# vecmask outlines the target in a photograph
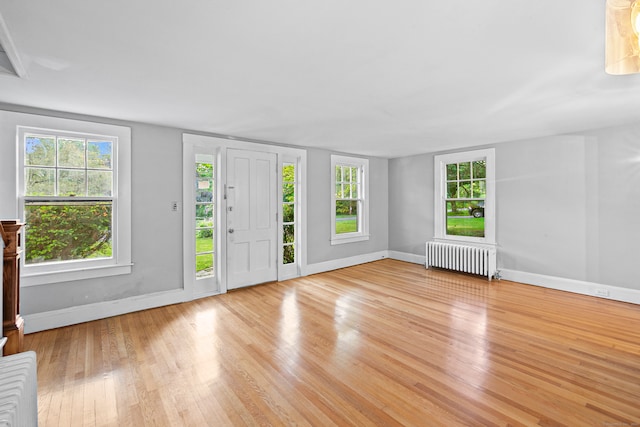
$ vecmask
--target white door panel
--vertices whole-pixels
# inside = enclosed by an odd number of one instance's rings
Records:
[[[277,279],[276,253],[277,249],[277,224],[276,220],[277,204],[276,171],[276,154],[230,149],[227,152],[227,182],[228,186],[227,215],[227,245],[228,273],[227,288],[232,289],[275,280]]]

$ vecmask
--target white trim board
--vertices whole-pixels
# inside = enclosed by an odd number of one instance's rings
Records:
[[[32,333],[91,321],[148,309],[185,302],[187,294],[183,289],[173,290],[131,297],[122,299],[89,304],[27,315],[23,315],[25,326],[25,333]]]
[[[389,251],[388,257],[392,259],[397,260],[403,261],[411,263],[425,265],[426,263],[426,255],[420,255],[402,252],[394,251]]]
[[[502,279],[537,286],[601,298],[636,304],[640,304],[640,290],[619,287],[591,282],[537,274],[513,270],[503,269],[498,268]]]
[[[333,260],[307,265],[303,272],[303,276],[325,272],[370,262],[390,257],[388,251],[380,251],[377,252]]]

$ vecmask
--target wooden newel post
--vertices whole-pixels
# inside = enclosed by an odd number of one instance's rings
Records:
[[[21,352],[23,349],[24,325],[24,321],[20,315],[20,260],[22,249],[20,245],[22,229],[24,224],[14,220],[1,221],[5,243],[3,262],[3,334],[7,338],[7,342],[4,348],[4,356]]]

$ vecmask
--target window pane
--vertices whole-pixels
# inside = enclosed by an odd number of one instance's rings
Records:
[[[283,243],[294,243],[295,239],[295,227],[292,223],[288,225],[284,225],[283,228]]]
[[[336,201],[336,234],[349,233],[358,231],[358,201]]]
[[[294,222],[295,218],[294,205],[292,204],[283,204],[283,222]]]
[[[25,242],[25,263],[31,264],[54,261],[78,260],[89,258],[108,258],[112,256],[112,202],[103,202],[46,203],[34,202],[27,202],[25,206],[26,237]]]
[[[196,206],[196,228],[207,227],[213,227],[213,204],[200,204]]]
[[[287,245],[283,247],[283,264],[290,264],[295,262],[295,247],[292,245]]]
[[[342,181],[342,167],[337,165],[335,168],[335,179],[336,183],[338,183]]]
[[[459,202],[447,202],[446,223],[446,235],[479,237],[484,237],[484,201],[463,201]]]
[[[40,136],[30,135],[25,137],[25,165],[42,166],[55,166],[55,137],[51,136]]]
[[[83,139],[70,139],[58,138],[58,166],[62,167],[85,168],[85,143]]]
[[[283,202],[294,202],[295,200],[295,185],[291,183],[286,183],[284,184],[283,185]]]
[[[282,171],[282,176],[283,182],[295,182],[295,165],[293,164],[283,164]]]
[[[26,180],[25,191],[27,196],[55,196],[55,169],[35,168],[28,167],[29,168],[25,168]]]
[[[351,197],[351,193],[350,188],[352,187],[348,184],[344,184],[343,187],[343,193],[342,197],[346,199],[352,198]]]
[[[470,179],[471,177],[470,162],[462,162],[464,163],[459,163],[459,179],[461,180],[466,179]]]
[[[447,173],[447,180],[452,181],[456,180],[458,179],[457,174],[457,164],[453,163],[455,164],[448,164],[446,165]]]
[[[213,252],[214,248],[213,229],[209,228],[204,229],[196,230],[196,253],[200,253]]]
[[[202,254],[200,255],[196,255],[196,278],[210,277],[214,275],[214,254]]]
[[[199,178],[213,178],[213,165],[212,163],[200,162],[196,162],[196,177]]]
[[[351,182],[353,183],[357,183],[358,181],[358,168],[356,167],[352,167],[350,168],[351,178]]]
[[[461,181],[459,186],[459,190],[458,194],[459,198],[470,198],[472,193],[471,192],[471,181]]]
[[[357,191],[358,184],[351,184],[351,198],[356,199],[358,198],[358,189]]]
[[[87,144],[87,154],[88,168],[101,169],[111,169],[112,161],[112,142],[104,141],[89,141]]]
[[[107,197],[112,196],[112,171],[99,171],[87,170],[88,188],[88,196],[94,196],[98,197],[102,196]]]
[[[479,181],[474,181],[473,184],[473,196],[471,197],[478,198],[486,198],[486,182],[485,180],[481,180]]]
[[[80,170],[58,169],[58,196],[76,196],[80,197],[86,195],[85,174],[85,170]]]
[[[473,164],[473,178],[486,178],[486,160],[483,160],[479,161],[474,161]]]
[[[208,188],[212,188],[212,184],[207,182],[205,182],[205,187],[206,185],[207,189],[201,190],[196,190],[196,202],[201,203],[213,203],[213,192]]]
[[[456,182],[449,182],[451,183],[447,183],[447,194],[446,198],[457,198],[458,196],[458,183]]]

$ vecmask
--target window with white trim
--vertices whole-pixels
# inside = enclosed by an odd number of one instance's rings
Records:
[[[495,149],[490,149],[471,151],[434,156],[435,208],[435,238],[440,239],[495,244]]]
[[[332,231],[331,236],[331,244],[338,244],[355,242],[369,239],[368,229],[369,213],[368,186],[368,159],[343,156],[331,155],[332,179],[332,193],[331,216]]]
[[[129,273],[131,269],[130,228],[130,149],[130,129],[118,126],[94,124],[97,131],[116,130],[113,134],[80,132],[18,126],[18,166],[19,206],[25,223],[23,265],[24,284],[28,285],[49,283]],[[58,120],[50,117],[51,122]]]
[[[297,226],[296,221],[296,190],[297,186],[296,177],[296,163],[286,162],[282,164],[282,240],[281,244],[282,248],[281,258],[284,265],[288,264],[292,264],[296,262],[296,231]]]
[[[215,225],[216,221],[215,172],[215,156],[211,154],[195,153],[195,196],[193,200],[195,213],[195,271],[196,279],[205,278],[215,276],[215,253],[216,229]]]

